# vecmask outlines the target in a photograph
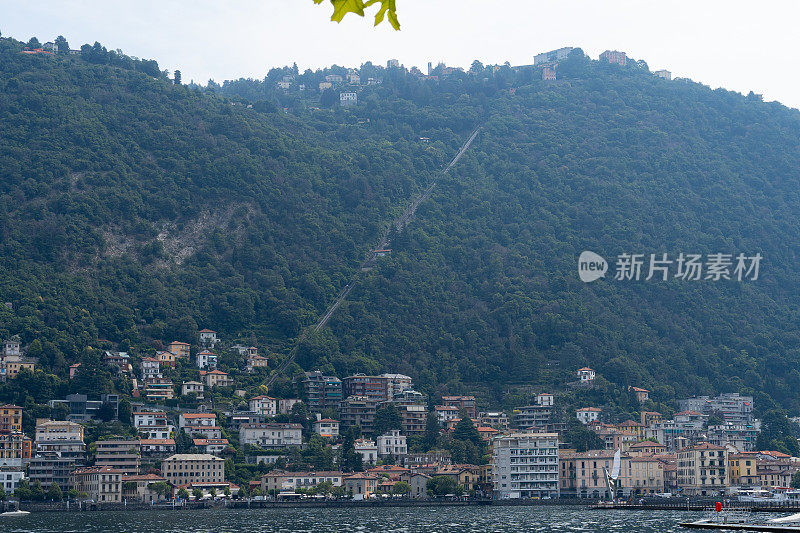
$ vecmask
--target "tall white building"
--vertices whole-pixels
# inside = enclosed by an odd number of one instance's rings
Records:
[[[492,476],[495,495],[501,499],[557,497],[559,490],[558,433],[513,433],[496,437],[493,442],[493,455]]]

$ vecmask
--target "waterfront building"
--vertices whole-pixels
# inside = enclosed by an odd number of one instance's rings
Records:
[[[140,457],[141,452],[139,440],[119,439],[110,439],[108,440],[98,440],[95,444],[96,448],[95,465],[111,467],[127,475],[134,475],[139,473]]]
[[[508,435],[499,436],[494,439],[492,455],[493,473],[493,486],[495,494],[499,499],[542,497],[557,497],[559,493],[558,435],[554,433],[512,433]]]
[[[302,446],[302,425],[294,423],[267,423],[265,424],[246,424],[241,426],[239,432],[240,440],[240,444],[249,444],[261,447],[267,449],[280,448],[294,446],[298,447]]]
[[[77,469],[70,474],[70,486],[80,493],[86,493],[90,499],[99,504],[110,503],[120,503],[122,500],[122,480],[123,472],[108,466],[94,466]]]
[[[686,496],[715,496],[723,493],[728,484],[728,461],[726,448],[706,443],[702,443],[680,450],[676,453],[677,467],[677,484]]]
[[[416,499],[427,499],[427,483],[431,476],[420,472],[412,472],[401,474],[400,479],[405,482],[408,483],[411,488],[410,497]]]
[[[377,489],[379,479],[377,475],[366,473],[355,473],[344,478],[344,486],[346,487],[348,494],[352,495],[352,499],[357,500],[364,500],[373,497]]]
[[[70,474],[79,466],[83,465],[83,459],[79,462],[76,457],[62,456],[57,452],[42,451],[36,454],[36,456],[32,457],[28,467],[28,475],[31,485],[38,481],[46,491],[54,482],[58,484],[62,491],[72,488]]]
[[[208,454],[176,454],[162,460],[162,476],[175,486],[179,486],[197,482],[225,482],[225,476],[224,459]]]
[[[152,488],[153,484],[162,482],[168,483],[166,478],[155,474],[150,473],[141,475],[123,475],[121,479],[122,485],[122,497],[124,501],[137,501],[143,503],[151,504],[157,502],[161,496]]]
[[[24,469],[17,467],[0,466],[0,490],[3,490],[7,494],[11,494],[15,491],[19,484],[19,482],[26,478]]]
[[[310,471],[290,472],[278,470],[262,475],[260,485],[262,492],[267,493],[271,491],[293,491],[299,488],[312,488],[324,482],[330,482],[333,487],[337,487],[342,486],[343,473],[339,471]]]
[[[591,450],[584,452],[563,453],[559,459],[559,482],[562,497],[571,497],[597,499],[602,498],[610,498],[611,494],[606,481],[606,471],[611,472],[616,451],[604,449],[605,450]],[[627,454],[621,454],[620,469],[618,481],[622,497],[630,494],[633,485],[630,458]]]
[[[659,460],[652,457],[640,457],[630,457],[631,477],[631,488],[634,493],[640,495],[655,494],[664,492],[664,465]]]
[[[452,478],[456,485],[460,485],[467,491],[472,491],[478,488],[480,477],[480,467],[476,465],[467,465],[462,464],[458,465],[444,465],[439,467],[435,472],[434,476],[443,476]]]

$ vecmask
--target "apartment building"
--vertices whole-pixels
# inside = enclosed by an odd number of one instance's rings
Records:
[[[342,486],[343,473],[339,471],[306,471],[296,472],[274,471],[263,475],[261,478],[261,490],[266,493],[273,490],[282,491],[293,491],[299,488],[311,488],[325,482],[329,482],[335,487]]]
[[[122,480],[123,472],[108,466],[93,466],[79,469],[72,472],[70,476],[71,481],[70,486],[79,492],[86,493],[90,499],[100,504],[109,503],[120,503],[122,500]]]
[[[306,403],[312,412],[319,412],[327,408],[337,409],[343,398],[342,381],[333,376],[325,376],[319,371],[305,372],[302,378],[297,383],[300,395]]]
[[[460,411],[464,410],[469,418],[476,418],[476,401],[474,396],[443,396],[442,401],[445,406],[451,406],[455,407]]]
[[[225,481],[224,459],[208,454],[176,454],[162,460],[162,476],[175,486],[179,486],[191,483],[204,482],[216,483]]]
[[[557,497],[559,493],[558,435],[554,433],[514,433],[496,437],[493,443],[493,487],[497,497],[503,499],[542,497]]]
[[[562,496],[595,499],[611,497],[611,493],[607,485],[606,472],[612,473],[615,450],[591,450],[584,452],[563,453],[559,459],[559,481]],[[620,471],[617,479],[622,496],[630,494],[633,484],[632,476],[631,459],[627,454],[621,454]]]
[[[721,494],[728,485],[728,461],[726,448],[706,443],[702,443],[680,450],[676,453],[677,467],[677,483],[686,496],[712,496]]]
[[[302,428],[301,424],[289,423],[280,424],[276,423],[268,423],[264,424],[246,424],[241,426],[239,431],[240,439],[240,444],[249,444],[268,449],[302,445]]]
[[[95,442],[96,449],[95,466],[107,466],[119,471],[126,475],[135,475],[139,473],[140,459],[141,449],[139,440],[119,439],[108,439]]]
[[[22,431],[22,416],[23,408],[12,404],[7,404],[3,405],[0,405],[0,431],[8,431],[13,432],[18,431]]]

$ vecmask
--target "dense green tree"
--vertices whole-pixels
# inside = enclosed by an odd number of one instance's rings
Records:
[[[426,487],[428,494],[435,496],[442,496],[455,493],[457,484],[452,476],[436,475],[427,480]]]
[[[70,47],[68,42],[64,36],[60,35],[54,41],[57,48],[57,53],[61,55],[69,55],[70,51]]]
[[[470,442],[474,445],[478,446],[482,444],[482,439],[471,419],[467,416],[464,415],[456,424],[452,434],[454,440]]]
[[[576,418],[572,417],[567,421],[567,430],[563,436],[563,440],[571,445],[579,452],[584,452],[589,450],[604,449],[605,445],[604,441],[594,432],[590,430],[585,426]]]
[[[46,499],[50,501],[59,502],[63,500],[63,495],[58,483],[54,482],[49,486],[46,496]]]
[[[756,442],[756,448],[760,450],[774,450],[794,456],[800,456],[800,444],[798,444],[798,436],[800,436],[800,428],[796,423],[789,420],[784,411],[775,409],[767,412],[761,417],[761,431],[758,436]]]
[[[399,409],[395,404],[390,402],[379,406],[376,410],[373,427],[375,436],[382,435],[391,430],[402,430],[402,421]]]

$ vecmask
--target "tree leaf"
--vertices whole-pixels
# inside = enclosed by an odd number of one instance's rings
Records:
[[[331,0],[334,6],[334,11],[331,18],[332,21],[340,22],[346,14],[351,12],[363,17],[365,12],[363,11],[364,5],[362,0]]]

